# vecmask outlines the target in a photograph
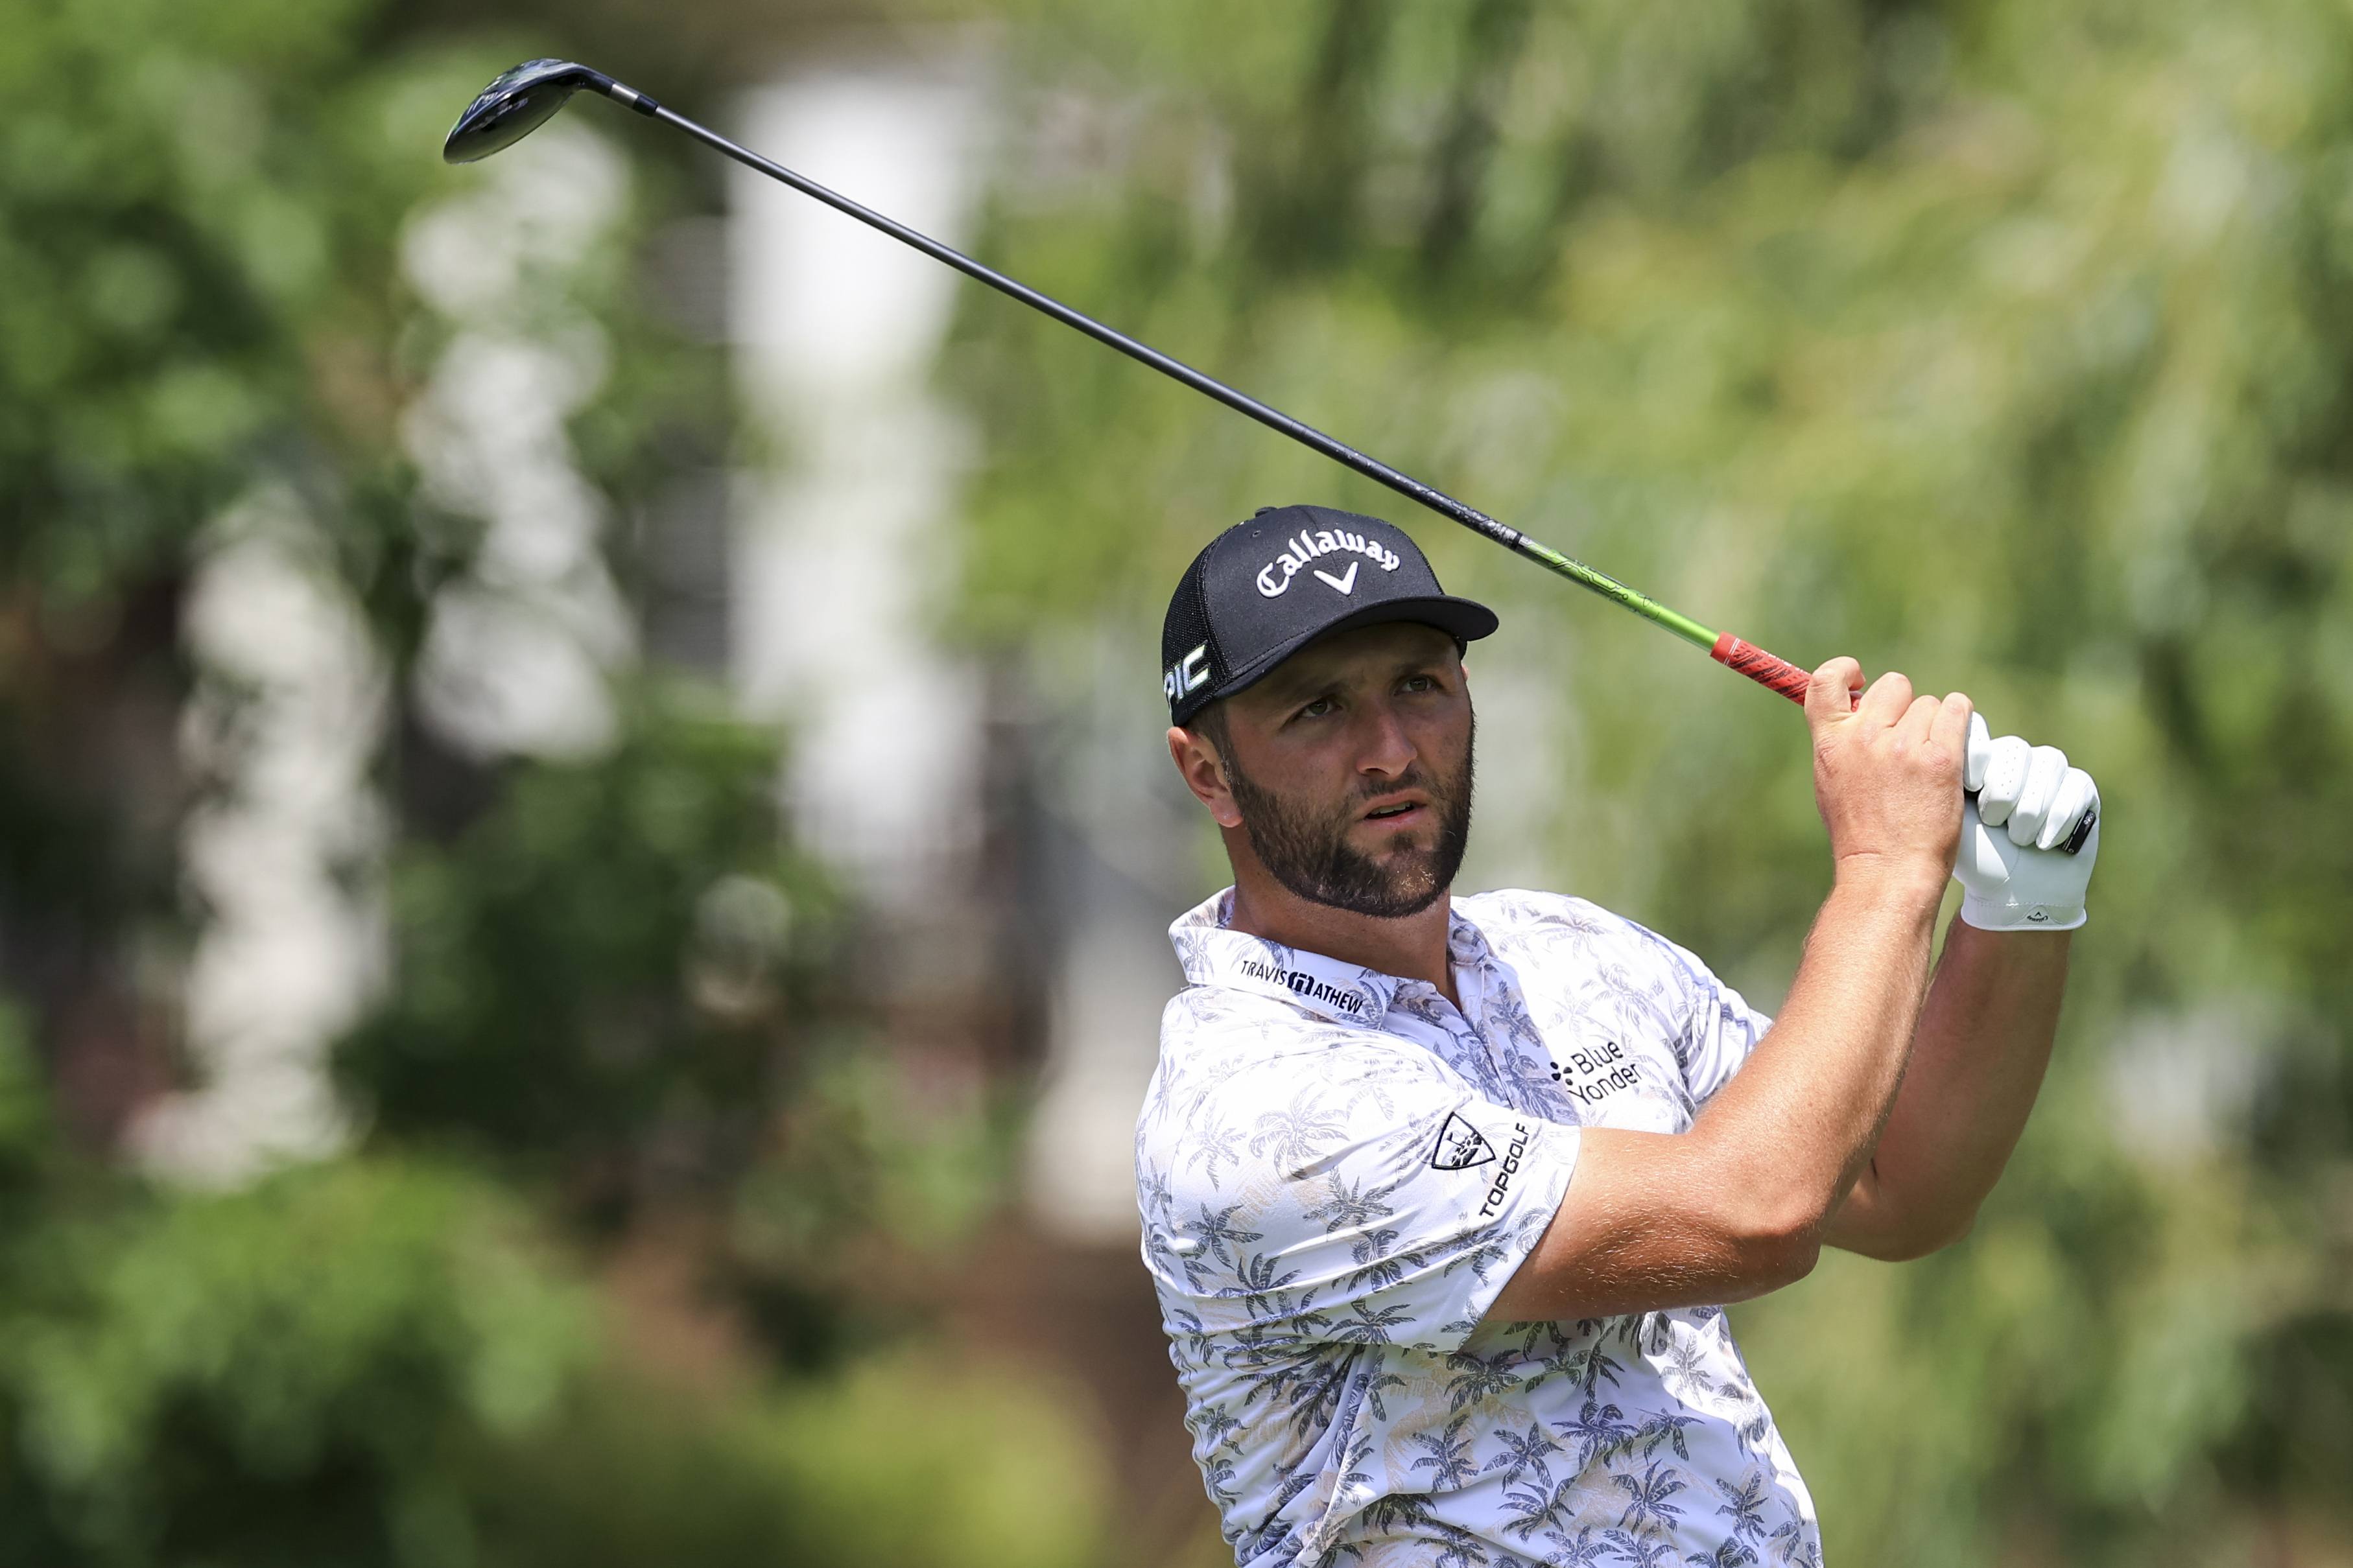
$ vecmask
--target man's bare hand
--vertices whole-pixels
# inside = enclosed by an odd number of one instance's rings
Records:
[[[1813,739],[1817,803],[1829,832],[1838,880],[1845,883],[1867,879],[1937,896],[1953,870],[1961,826],[1964,763],[1972,703],[1966,695],[1915,696],[1906,677],[1893,672],[1883,675],[1856,701],[1852,694],[1862,686],[1861,667],[1853,658],[1840,657],[1814,671],[1805,707]]]

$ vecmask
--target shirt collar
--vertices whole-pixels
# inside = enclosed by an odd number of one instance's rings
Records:
[[[1274,995],[1323,1016],[1357,1025],[1377,1025],[1387,1014],[1400,987],[1409,983],[1377,971],[1229,930],[1233,889],[1229,887],[1180,917],[1169,927],[1170,939],[1189,983]],[[1449,959],[1460,968],[1475,964],[1491,951],[1480,929],[1456,909],[1450,914]]]
[[[1459,903],[1450,903],[1449,949],[1450,962],[1458,968],[1468,968],[1482,963],[1492,955],[1492,949],[1482,930],[1461,911]]]

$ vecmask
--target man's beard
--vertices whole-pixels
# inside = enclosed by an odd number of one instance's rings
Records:
[[[1418,766],[1377,788],[1362,788],[1340,807],[1322,812],[1261,787],[1229,758],[1225,772],[1253,848],[1261,863],[1290,892],[1313,902],[1374,918],[1395,919],[1420,913],[1449,889],[1466,851],[1472,813],[1475,721],[1456,776],[1435,778]],[[1352,847],[1346,839],[1370,799],[1408,790],[1425,791],[1439,825],[1432,847],[1376,859]]]

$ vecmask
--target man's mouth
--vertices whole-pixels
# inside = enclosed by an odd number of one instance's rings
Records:
[[[1409,816],[1423,808],[1422,803],[1416,801],[1406,801],[1376,807],[1365,813],[1364,819],[1368,821],[1388,822]]]

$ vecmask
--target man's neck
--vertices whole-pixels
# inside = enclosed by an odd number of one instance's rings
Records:
[[[1302,899],[1269,877],[1237,876],[1229,929],[1398,977],[1428,982],[1459,1007],[1449,952],[1451,893],[1442,893],[1427,908],[1413,915],[1390,920],[1366,916]]]

